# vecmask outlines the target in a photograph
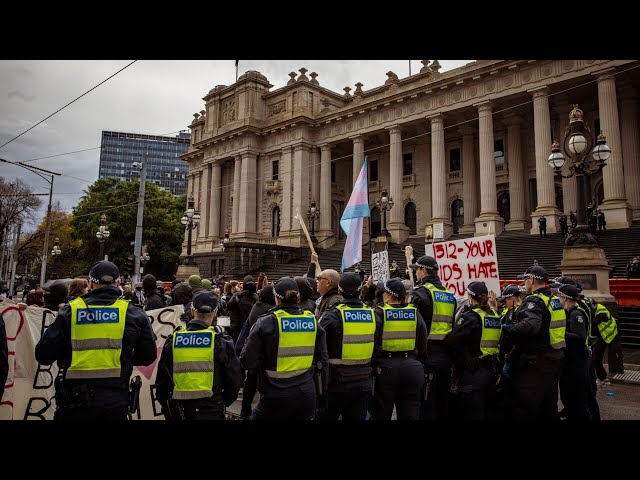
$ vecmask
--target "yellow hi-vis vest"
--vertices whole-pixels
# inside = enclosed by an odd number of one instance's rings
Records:
[[[542,299],[551,315],[551,319],[549,329],[550,346],[555,349],[559,349],[566,346],[565,340],[566,320],[566,313],[560,302],[559,298],[554,295],[550,297],[539,293],[530,294],[541,299]]]
[[[71,338],[72,356],[71,363],[66,374],[66,378],[71,379],[107,378],[121,377],[121,362],[122,342],[125,326],[126,314],[129,302],[120,298],[110,305],[87,305],[80,296],[69,302],[71,310]]]
[[[596,311],[595,315],[597,316],[600,314],[604,313],[608,318],[607,322],[602,322],[598,324],[598,330],[601,336],[605,343],[609,344],[618,333],[617,327],[617,323],[614,317],[610,313],[606,307],[598,303],[596,306]]]
[[[417,318],[417,309],[411,305],[403,307],[386,304],[380,307],[383,313],[382,350],[392,352],[407,352],[415,350],[416,342]]]
[[[340,359],[329,359],[329,363],[335,365],[369,365],[373,353],[374,343],[374,337],[376,326],[373,308],[364,306],[360,307],[350,307],[344,304],[340,304],[335,307],[340,313],[342,319],[343,331],[342,351]]]
[[[273,313],[277,319],[279,334],[276,371],[266,370],[267,375],[271,378],[291,378],[303,374],[312,366],[317,332],[317,324],[315,316],[307,311],[297,314],[290,314],[283,310],[278,310]]]
[[[206,329],[189,331],[182,328],[174,333],[172,342],[173,352],[173,380],[174,384],[173,399],[180,400],[186,400],[211,397],[213,395],[215,330],[212,326]]]
[[[499,342],[501,335],[501,320],[498,313],[493,308],[491,314],[488,314],[483,310],[479,308],[474,308],[473,311],[479,315],[481,319],[482,329],[480,344],[480,349],[482,353],[481,358],[490,355],[497,355],[499,351]]]
[[[444,340],[447,334],[451,332],[452,328],[456,305],[456,301],[454,296],[449,290],[436,288],[431,282],[421,285],[428,290],[432,298],[433,310],[432,321],[428,340]]]

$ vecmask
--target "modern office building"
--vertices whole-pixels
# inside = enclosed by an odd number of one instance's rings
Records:
[[[175,195],[183,195],[186,191],[188,166],[179,157],[188,151],[191,135],[185,131],[176,136],[163,136],[107,131],[102,131],[102,137],[99,170],[99,178],[117,177],[123,180],[131,181],[138,178],[139,170],[133,166],[133,162],[142,162],[143,152],[147,151],[147,181],[151,182]]]

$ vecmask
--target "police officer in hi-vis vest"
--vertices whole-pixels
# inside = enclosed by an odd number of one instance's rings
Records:
[[[224,420],[225,407],[230,406],[236,399],[242,384],[240,365],[231,336],[225,334],[222,327],[211,325],[216,316],[218,307],[218,300],[212,292],[203,290],[194,294],[190,308],[192,319],[185,328],[181,326],[166,340],[158,366],[156,381],[156,396],[162,407],[163,413],[168,420]]]
[[[35,348],[36,361],[45,366],[57,361],[60,372],[56,382],[56,407],[55,418],[61,420],[127,420],[129,393],[129,381],[134,366],[148,366],[156,360],[156,339],[145,313],[141,308],[119,298],[119,270],[111,261],[100,261],[93,266],[89,274],[89,293],[76,298],[61,308],[55,320],[45,331]]]
[[[517,310],[515,323],[503,325],[502,332],[514,346],[514,354],[519,360],[513,365],[514,373],[514,418],[518,420],[558,420],[558,383],[564,355],[565,339],[565,312],[558,298],[554,296],[547,285],[548,277],[547,272],[541,266],[532,266],[523,274],[527,295]]]
[[[318,324],[313,314],[300,308],[300,300],[298,286],[294,279],[284,276],[276,284],[274,290],[277,305],[257,320],[250,331],[240,357],[241,366],[247,370],[257,370],[260,398],[252,414],[252,419],[259,420],[265,419],[310,420],[314,418],[316,406],[316,394],[322,400],[326,399],[326,374],[328,369],[325,331]],[[323,379],[318,384],[318,392],[313,378],[317,373]]]
[[[426,323],[428,331],[428,358],[427,363],[434,377],[429,389],[428,399],[422,404],[421,418],[428,420],[446,420],[448,415],[448,398],[451,385],[451,357],[444,340],[452,328],[456,305],[455,297],[441,282],[438,276],[438,264],[432,256],[421,256],[415,264],[410,264],[411,268],[416,270],[417,281],[410,298],[410,303],[416,307]]]
[[[482,420],[494,418],[493,405],[493,389],[495,385],[498,371],[498,360],[499,344],[501,333],[501,323],[499,314],[488,305],[488,290],[485,283],[475,281],[468,284],[467,291],[468,302],[462,315],[456,322],[451,333],[447,335],[446,342],[451,349],[458,381],[457,411],[452,413],[452,418],[468,420]]]
[[[420,416],[420,409],[425,378],[425,365],[427,358],[427,327],[414,305],[407,305],[405,301],[406,293],[405,287],[400,279],[393,278],[385,282],[383,296],[384,304],[375,308],[376,324],[375,341],[372,365],[377,374],[375,380],[375,390],[370,409],[374,420],[390,420],[395,405],[398,420],[418,420]]]
[[[359,274],[345,271],[341,276],[337,290],[344,299],[334,307],[324,312],[319,323],[326,330],[329,364],[328,408],[320,414],[320,420],[337,420],[341,415],[343,420],[364,420],[367,414],[368,402],[372,392],[371,373],[371,360],[373,352],[376,324],[373,309],[363,304],[359,297],[359,293],[362,287],[362,280]]]

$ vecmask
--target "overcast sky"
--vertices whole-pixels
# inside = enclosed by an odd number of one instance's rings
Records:
[[[234,60],[167,61],[148,61],[140,60],[34,129],[0,149],[0,157],[12,161],[23,161],[87,149],[92,150],[29,162],[33,165],[64,174],[54,180],[54,202],[58,200],[67,211],[77,204],[85,188],[97,179],[102,130],[108,130],[152,134],[174,134],[190,125],[193,113],[204,109],[203,96],[213,87],[220,84],[231,85],[235,80],[235,64]],[[0,145],[32,126],[128,64],[131,60],[71,61],[0,61]],[[272,91],[285,85],[289,79],[288,73],[304,67],[318,73],[319,85],[340,93],[345,86],[355,89],[354,84],[360,80],[366,90],[382,85],[387,78],[385,74],[389,69],[402,78],[409,75],[409,61],[405,60],[321,60],[254,60],[240,60],[239,75],[248,70],[256,70],[265,75],[273,86]],[[19,178],[30,184],[35,192],[48,192],[48,183],[27,170],[0,162],[0,175],[8,179]],[[443,72],[464,65],[472,60],[439,60]],[[422,65],[418,59],[411,62],[411,74],[417,73]],[[47,197],[43,196],[42,215],[46,209]]]

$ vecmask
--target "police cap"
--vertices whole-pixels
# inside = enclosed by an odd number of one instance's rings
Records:
[[[361,290],[362,286],[362,280],[359,274],[354,272],[346,272],[341,275],[338,287],[343,293],[349,296],[355,296]]]
[[[396,278],[389,279],[384,285],[384,290],[391,295],[397,298],[405,298],[406,292],[404,285],[401,280]]]
[[[211,292],[205,290],[201,290],[194,295],[192,301],[192,306],[200,313],[208,313],[215,312],[218,305],[218,301],[215,295]]]
[[[520,288],[516,285],[508,285],[503,291],[501,295],[497,299],[501,301],[503,301],[507,298],[515,296],[519,296],[521,293]]]
[[[111,284],[115,282],[120,276],[118,267],[113,263],[107,260],[103,260],[94,264],[91,269],[89,275],[90,279],[93,283],[100,284]]]
[[[484,282],[475,281],[470,283],[467,287],[466,291],[475,298],[479,296],[488,294],[488,290]]]
[[[556,295],[568,298],[575,301],[579,300],[580,293],[578,288],[574,285],[568,284],[560,284],[557,288],[553,288],[552,291]]]
[[[280,300],[284,300],[287,291],[294,291],[299,292],[298,284],[293,278],[289,277],[282,277],[276,282],[274,290],[274,295],[280,299]]]
[[[548,275],[545,269],[538,265],[537,266],[533,266],[527,269],[527,271],[523,274],[524,278],[531,278],[544,281],[548,281]]]
[[[438,270],[438,266],[437,262],[434,257],[428,256],[425,255],[419,258],[416,263],[410,264],[410,268],[414,269],[420,267],[424,267],[428,269],[434,270]]]

